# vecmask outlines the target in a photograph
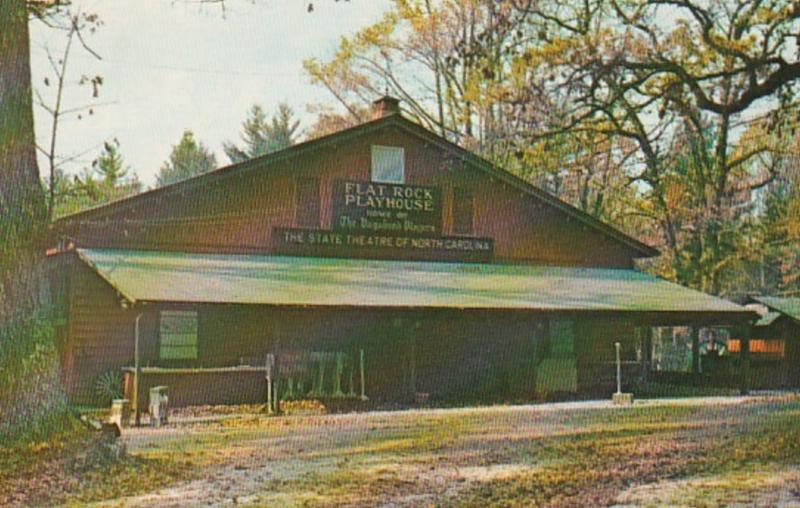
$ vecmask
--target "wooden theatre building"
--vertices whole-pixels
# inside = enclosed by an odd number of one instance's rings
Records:
[[[374,120],[261,157],[67,217],[56,223],[57,254],[53,255],[63,317],[60,343],[65,384],[75,401],[90,402],[99,379],[131,371],[138,357],[141,394],[154,384],[168,385],[172,404],[263,402],[266,398],[266,370],[279,379],[284,397],[344,397],[364,393],[372,400],[440,399],[463,400],[518,400],[599,392],[607,395],[613,384],[614,343],[620,341],[628,369],[646,366],[651,351],[647,331],[653,326],[745,326],[759,316],[743,307],[636,271],[633,260],[657,255],[656,251],[402,117],[395,98],[376,100]]]

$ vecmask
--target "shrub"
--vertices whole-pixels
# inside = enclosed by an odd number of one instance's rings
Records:
[[[114,399],[120,399],[124,396],[122,391],[123,379],[122,374],[118,371],[113,370],[104,372],[98,376],[94,384],[95,395],[98,403],[104,406],[109,406]]]
[[[321,415],[327,413],[327,408],[323,403],[317,400],[305,399],[297,400],[285,401],[281,403],[281,411],[287,415]]]

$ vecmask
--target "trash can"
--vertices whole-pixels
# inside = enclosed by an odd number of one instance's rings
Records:
[[[149,389],[149,404],[150,424],[154,427],[159,427],[168,423],[168,405],[167,386],[156,386]]]
[[[109,419],[109,423],[116,423],[120,429],[128,428],[130,424],[131,408],[130,400],[126,399],[112,399],[111,413]]]

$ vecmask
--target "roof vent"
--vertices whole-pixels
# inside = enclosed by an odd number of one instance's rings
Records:
[[[400,114],[399,99],[386,95],[373,102],[372,113],[373,119],[379,119],[394,114]]]

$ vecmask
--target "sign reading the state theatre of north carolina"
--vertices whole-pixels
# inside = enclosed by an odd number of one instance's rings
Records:
[[[362,233],[366,234],[375,233],[408,236],[434,236],[440,234],[442,221],[441,190],[436,187],[357,181],[337,180],[333,183],[332,204],[332,229],[339,232]]]
[[[487,238],[439,237],[426,237],[395,235],[381,233],[377,234],[349,233],[325,230],[290,228],[274,228],[273,233],[273,243],[277,253],[296,255],[344,257],[380,257],[396,259],[438,260],[447,261],[486,262],[491,260],[493,249],[493,241]]]

